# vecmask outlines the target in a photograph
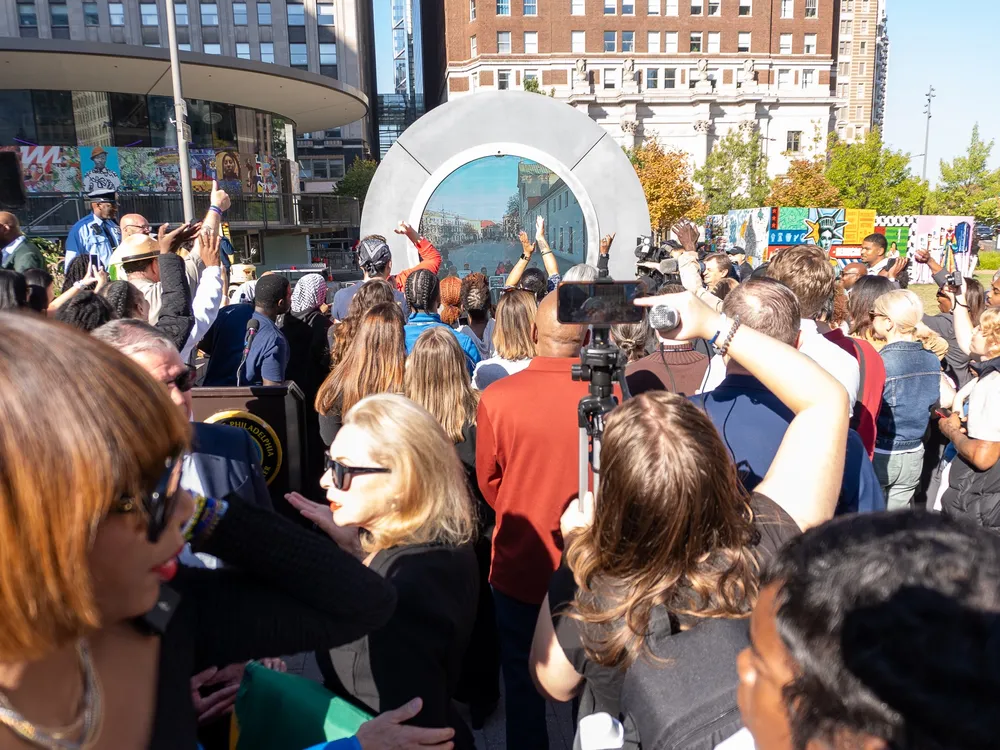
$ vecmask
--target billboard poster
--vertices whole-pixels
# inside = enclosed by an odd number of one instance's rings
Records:
[[[119,159],[122,182],[121,189],[125,191],[150,192],[159,190],[159,181],[157,173],[155,157],[156,149],[148,148],[122,148],[119,153]]]
[[[752,258],[752,265],[757,266],[766,259],[772,215],[776,209],[763,207],[759,208],[731,210],[728,215],[729,229],[727,247],[738,246],[743,248],[748,258]]]
[[[79,147],[80,167],[82,175],[82,190],[86,194],[96,191],[117,191],[121,188],[122,182],[120,174],[118,149],[114,147],[93,146],[95,147]]]
[[[20,147],[8,147],[3,150],[18,151],[21,170],[27,192],[32,193],[59,192],[79,192],[82,188],[79,149],[75,147],[51,146],[22,146]]]
[[[212,188],[212,182],[215,178],[215,172],[217,155],[214,149],[190,149],[189,154],[189,159],[191,174],[192,190],[196,192],[210,192]]]
[[[219,188],[227,192],[231,197],[243,192],[241,161],[239,153],[233,150],[226,150],[217,152],[215,167]]]
[[[276,164],[274,159],[268,156],[258,154],[255,156],[254,165],[254,185],[251,191],[260,194],[273,194],[278,192],[278,177]]]

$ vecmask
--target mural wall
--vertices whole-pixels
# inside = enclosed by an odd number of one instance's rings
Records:
[[[949,270],[958,270],[965,276],[970,276],[975,266],[976,258],[971,251],[973,230],[975,225],[974,217],[902,215],[898,216],[879,216],[876,222],[876,232],[886,235],[891,255],[895,249],[901,256],[917,250],[929,251],[933,259]],[[909,270],[911,283],[932,283],[932,276],[928,266],[919,264],[911,264]]]
[[[17,153],[27,193],[74,192],[88,193],[95,190],[118,190],[132,192],[180,192],[180,171],[176,148],[119,148],[115,147],[7,146],[0,150]],[[271,194],[280,192],[280,173],[275,159],[266,155],[238,152],[230,150],[192,149],[189,153],[193,191],[210,192],[213,179],[218,179],[221,187],[232,195],[243,193]]]

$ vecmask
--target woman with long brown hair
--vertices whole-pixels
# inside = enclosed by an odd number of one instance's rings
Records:
[[[473,374],[473,386],[478,390],[482,390],[495,381],[525,369],[535,355],[535,346],[533,338],[533,330],[537,304],[533,293],[524,290],[514,289],[503,292],[497,307],[492,337],[495,355],[478,363]]]
[[[331,370],[337,366],[344,357],[356,333],[362,317],[373,307],[378,304],[396,301],[391,285],[383,279],[378,278],[364,282],[352,298],[348,308],[347,317],[338,324],[332,327],[330,333],[330,364]]]
[[[342,416],[356,403],[368,395],[386,392],[402,393],[406,354],[403,329],[405,322],[398,304],[393,301],[377,304],[364,314],[346,355],[334,368],[321,385],[315,399],[315,407],[319,417],[321,435],[327,446],[331,444],[342,424]],[[360,290],[352,302],[362,295]]]
[[[725,445],[708,417],[684,397],[652,391],[627,401],[612,412],[605,425],[598,503],[588,494],[582,504],[572,501],[563,518],[562,531],[566,543],[565,564],[553,577],[537,624],[531,657],[531,669],[542,692],[554,699],[567,700],[581,693],[581,713],[624,711],[630,738],[646,747],[674,747],[665,738],[680,719],[690,728],[697,710],[721,719],[714,739],[720,741],[737,729],[735,655],[746,644],[746,620],[757,598],[759,569],[785,539],[832,516],[839,491],[847,432],[847,396],[842,386],[805,355],[712,310],[689,293],[639,299],[642,305],[667,303],[680,312],[681,325],[670,336],[683,340],[717,337],[721,352],[747,369],[795,413],[771,468],[752,496],[746,495]]]

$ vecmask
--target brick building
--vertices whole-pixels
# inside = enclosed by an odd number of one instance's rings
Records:
[[[480,90],[515,89],[534,86],[586,112],[624,146],[633,147],[647,137],[689,152],[696,167],[702,164],[715,142],[733,129],[759,129],[773,175],[785,172],[790,157],[812,152],[818,137],[836,129],[849,139],[880,120],[884,97],[885,33],[883,0],[625,0],[445,0],[448,98],[468,95]],[[847,63],[848,89],[839,89],[838,69]],[[866,41],[864,52],[854,48]]]

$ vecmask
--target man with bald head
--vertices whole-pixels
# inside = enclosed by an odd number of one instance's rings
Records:
[[[868,267],[863,263],[855,262],[846,265],[842,271],[841,280],[844,290],[849,293],[857,281],[868,274]]]
[[[45,262],[40,250],[33,242],[21,233],[19,221],[15,215],[9,212],[3,211],[0,215],[0,248],[2,248],[2,259],[0,259],[0,268],[16,271],[22,273],[30,268],[45,269]]]
[[[139,214],[134,213],[123,216],[120,221],[120,226],[123,239],[138,234],[152,234],[152,228],[147,219]]]
[[[557,319],[557,292],[552,292],[540,303],[532,330],[537,354],[526,369],[490,384],[482,393],[477,418],[476,468],[479,487],[496,514],[490,582],[493,589],[505,687],[507,748],[547,748],[545,704],[535,688],[527,667],[535,624],[553,572],[559,567],[562,549],[559,518],[578,492],[579,438],[577,411],[579,400],[588,394],[588,383],[572,381],[571,370],[588,338],[587,326],[561,325]]]

